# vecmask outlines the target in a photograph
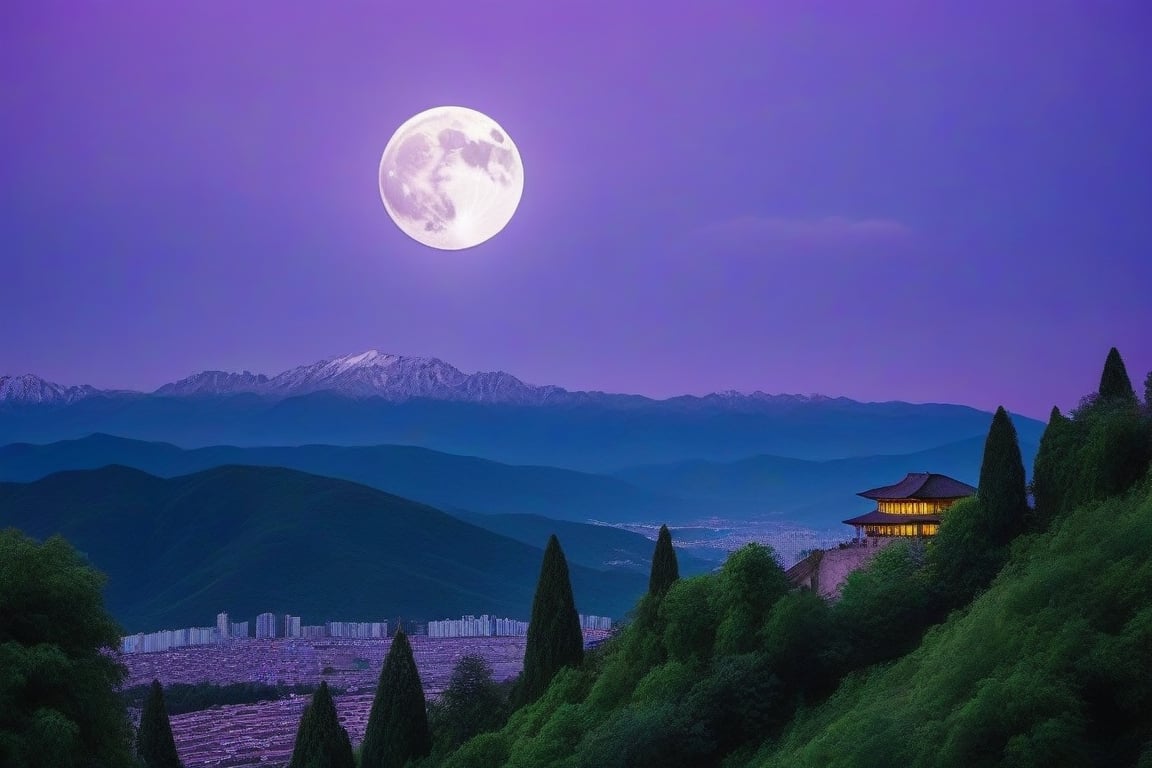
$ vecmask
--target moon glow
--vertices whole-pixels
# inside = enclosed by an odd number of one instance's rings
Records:
[[[447,106],[426,110],[405,121],[395,132],[384,149],[379,168],[379,187],[383,204],[392,220],[403,232],[424,245],[443,250],[458,250],[482,244],[500,232],[514,215],[523,193],[523,169],[520,154],[511,137],[500,125],[483,113],[465,107]]]

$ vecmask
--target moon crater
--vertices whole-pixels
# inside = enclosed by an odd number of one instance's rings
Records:
[[[418,114],[400,126],[385,147],[379,168],[379,185],[381,197],[388,214],[401,230],[422,244],[444,250],[457,250],[478,245],[493,237],[505,227],[517,209],[523,190],[523,166],[518,150],[505,130],[483,113],[463,107],[438,107]]]

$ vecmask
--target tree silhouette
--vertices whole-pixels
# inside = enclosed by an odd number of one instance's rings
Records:
[[[424,692],[409,640],[403,630],[397,630],[384,664],[369,717],[361,750],[361,768],[402,768],[411,759],[427,756],[431,751],[431,739]]]
[[[355,768],[355,760],[347,731],[340,725],[336,709],[326,681],[322,681],[302,715],[295,742],[292,757],[288,768]]]
[[[146,768],[182,768],[176,749],[169,718],[164,702],[163,689],[159,681],[155,678],[151,684],[151,688],[144,704],[137,736],[137,751]]]
[[[524,658],[524,670],[517,693],[517,704],[531,703],[542,695],[557,672],[565,666],[577,667],[583,662],[583,637],[573,597],[567,563],[557,538],[553,533],[547,545],[534,598]]]
[[[1108,353],[1101,377],[1099,389],[1099,400],[1103,402],[1121,401],[1135,403],[1136,399],[1135,393],[1123,361],[1116,347],[1112,347]]]
[[[453,671],[449,684],[442,694],[435,712],[438,738],[443,739],[450,748],[455,748],[476,734],[497,729],[503,724],[505,701],[499,685],[494,681],[492,668],[482,656],[469,653],[460,659]]]
[[[1067,459],[1071,448],[1072,422],[1060,412],[1059,407],[1053,407],[1047,426],[1042,436],[1034,462],[1032,488],[1034,505],[1033,528],[1043,530],[1063,508],[1070,471]]]
[[[649,587],[649,594],[656,596],[663,595],[679,577],[677,556],[673,547],[670,533],[666,525],[662,525],[657,540],[652,560]]]
[[[979,479],[978,496],[984,514],[990,541],[993,545],[1000,546],[1007,544],[1023,529],[1028,510],[1025,471],[1023,465],[1016,430],[1003,406],[996,410],[986,441]]]

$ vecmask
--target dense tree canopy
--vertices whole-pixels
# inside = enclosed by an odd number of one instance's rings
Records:
[[[481,655],[465,654],[456,665],[448,685],[431,711],[432,728],[438,749],[453,749],[477,734],[497,729],[504,722],[506,702],[502,687],[494,681],[492,667]]]
[[[888,765],[933,768],[981,766],[1145,766],[1152,757],[1152,595],[1138,585],[1152,584],[1152,486],[1135,494],[1077,510],[1057,520],[1047,535],[1028,537],[998,580],[965,611],[958,612],[893,665],[848,679],[828,702],[799,718],[780,743],[765,745],[759,757],[745,764],[757,768],[858,767]]]
[[[103,578],[64,540],[56,536],[40,544],[13,529],[0,531],[0,765],[13,768],[40,766],[79,768],[97,764],[107,768],[133,765],[131,725],[124,704],[114,691],[125,675],[123,667],[101,649],[117,647],[122,632],[105,610],[101,593]]]

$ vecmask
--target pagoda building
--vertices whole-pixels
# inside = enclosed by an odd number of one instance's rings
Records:
[[[868,537],[902,537],[933,536],[938,532],[942,513],[959,499],[971,496],[977,492],[976,488],[945,475],[933,473],[910,473],[897,484],[864,491],[856,495],[877,501],[877,510],[842,522],[855,528],[857,539],[863,534]]]

